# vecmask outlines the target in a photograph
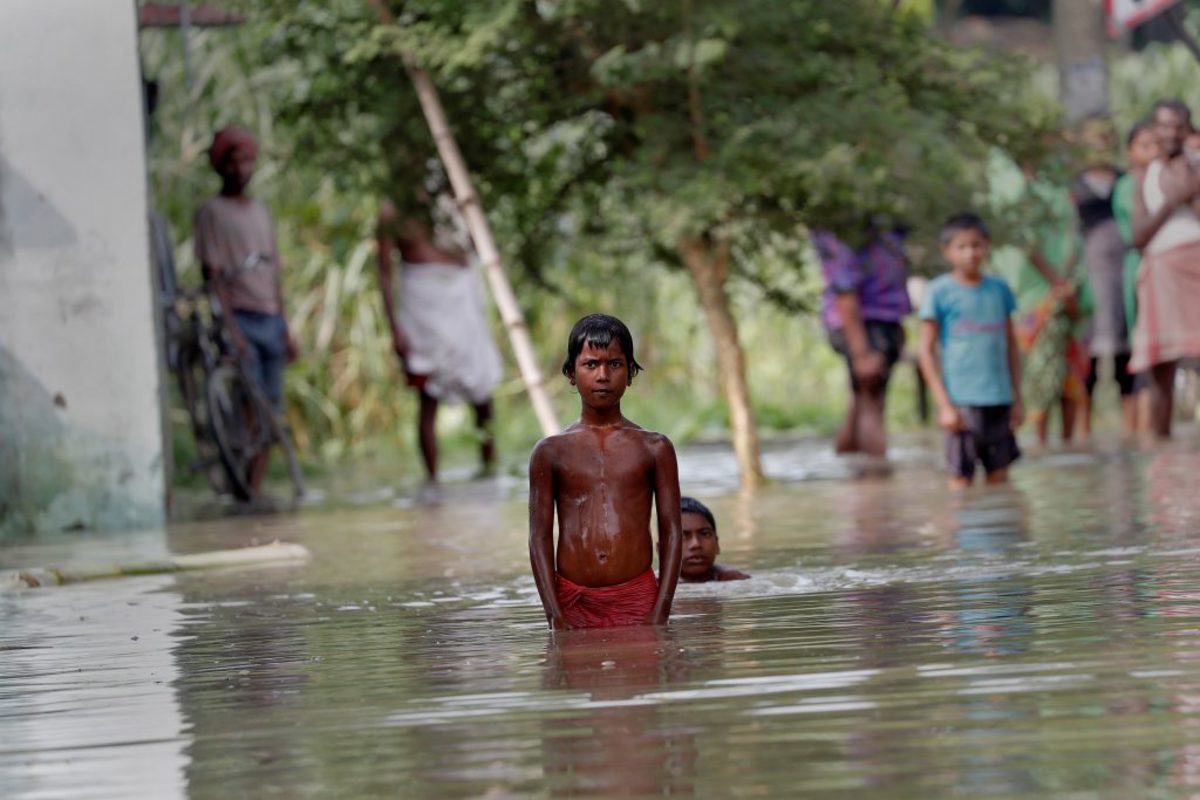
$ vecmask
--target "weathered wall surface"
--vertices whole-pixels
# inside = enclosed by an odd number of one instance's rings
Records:
[[[0,531],[138,527],[162,524],[165,492],[158,367],[149,258],[141,89],[137,55],[135,7],[131,0],[4,0],[0,5]]]

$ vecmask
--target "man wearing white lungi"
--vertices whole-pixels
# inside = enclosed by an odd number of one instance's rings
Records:
[[[487,323],[486,307],[478,272],[465,253],[452,245],[434,241],[429,220],[399,218],[395,206],[385,201],[379,213],[378,244],[380,286],[397,353],[405,370],[407,383],[420,394],[418,436],[430,488],[437,484],[438,454],[435,430],[436,413],[440,402],[472,404],[481,438],[481,458],[485,475],[494,469],[494,443],[490,428],[493,410],[491,394],[503,374],[500,357]],[[398,291],[394,290],[393,250],[398,250],[400,258]]]

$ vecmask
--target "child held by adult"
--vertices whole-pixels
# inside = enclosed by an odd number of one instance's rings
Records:
[[[949,218],[939,235],[942,253],[952,271],[930,282],[920,310],[922,325],[919,356],[921,369],[939,407],[939,422],[945,430],[945,452],[951,474],[950,488],[966,488],[973,480],[977,461],[982,463],[988,484],[1005,483],[1009,466],[1021,455],[1013,431],[1023,420],[1020,384],[1020,365],[1011,315],[1016,311],[1016,301],[1006,282],[982,272],[990,247],[990,234],[981,217],[965,212]],[[935,355],[935,345],[940,346],[940,361]]]
[[[718,564],[714,561],[721,551],[715,517],[708,507],[693,497],[683,497],[681,503],[681,518],[683,539],[681,577],[684,582],[695,583],[714,581],[732,581],[748,579],[750,575],[734,568]]]
[[[542,439],[534,449],[530,462],[529,547],[534,578],[549,623],[554,630],[667,623],[681,565],[680,494],[675,450],[667,437],[639,427],[621,415],[620,401],[641,367],[636,360],[631,333],[619,319],[595,313],[579,320],[570,333],[562,372],[580,394],[581,418],[562,432]],[[651,506],[657,509],[660,567],[657,581],[651,568],[655,550],[650,529]],[[556,512],[559,532],[556,551],[553,532]]]
[[[1196,322],[1196,309],[1200,301],[1200,169],[1189,160],[1184,143],[1192,129],[1190,109],[1179,101],[1161,101],[1155,105],[1154,118],[1160,153],[1141,176],[1135,198],[1132,244],[1141,249],[1143,260],[1137,285],[1138,311],[1130,369],[1136,372],[1148,371],[1151,375],[1153,430],[1158,437],[1169,438],[1172,426],[1175,373],[1180,360],[1200,357],[1200,326]]]

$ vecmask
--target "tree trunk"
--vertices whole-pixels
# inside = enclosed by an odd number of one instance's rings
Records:
[[[728,272],[729,249],[727,244],[714,245],[702,239],[685,239],[680,244],[681,257],[692,275],[716,350],[721,381],[729,408],[731,432],[742,488],[754,488],[764,481],[758,435],[747,384],[744,355],[739,342],[736,323],[732,314],[725,288]]]
[[[516,357],[520,373],[543,434],[549,436],[562,430],[545,389],[545,383],[524,317],[508,279],[488,221],[480,203],[468,170],[449,125],[437,91],[427,73],[414,57],[406,55],[404,61],[441,160],[451,183],[456,201],[463,215],[486,276]],[[370,0],[383,24],[394,24],[394,17],[380,0]]]
[[[1053,0],[1053,30],[1059,70],[1060,98],[1069,122],[1073,123],[1094,116],[1107,116],[1109,109],[1108,78],[1106,57],[1107,41],[1103,0]]]

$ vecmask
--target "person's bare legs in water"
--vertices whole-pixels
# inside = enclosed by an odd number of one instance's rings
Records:
[[[427,476],[427,486],[436,487],[438,480],[438,464],[439,456],[436,435],[436,419],[439,403],[437,399],[425,391],[419,391],[420,407],[418,418],[418,440]],[[481,467],[479,475],[482,477],[494,474],[495,450],[494,438],[491,431],[491,422],[493,414],[493,404],[490,399],[482,403],[473,405],[476,427],[481,439],[480,447]]]
[[[1174,385],[1178,362],[1171,361],[1156,364],[1151,368],[1152,424],[1152,429],[1155,436],[1164,439],[1170,438],[1172,425],[1174,390]]]
[[[852,397],[846,418],[836,434],[835,449],[838,454],[861,453],[880,458],[885,457],[887,448],[885,424],[885,408],[886,392],[885,385],[880,380],[868,385],[861,385],[852,390]]]
[[[858,406],[858,393],[852,390],[850,404],[845,418],[835,436],[835,451],[838,455],[859,452],[860,448],[857,435],[857,423],[859,411]]]

